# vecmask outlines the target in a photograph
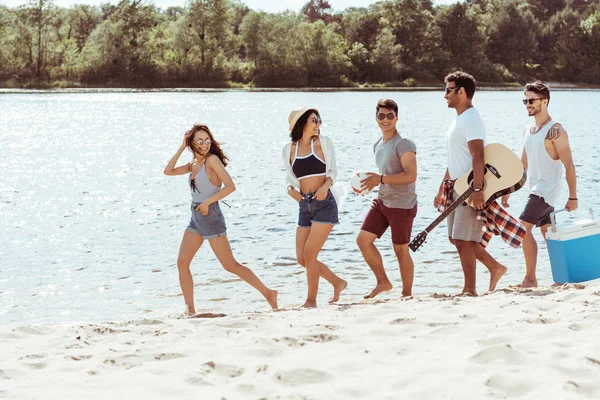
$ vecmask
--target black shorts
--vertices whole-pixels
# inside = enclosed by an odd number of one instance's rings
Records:
[[[533,224],[537,227],[540,227],[546,225],[551,224],[550,214],[554,211],[554,207],[553,207],[546,203],[543,197],[538,196],[534,194],[530,194],[526,205],[522,213],[519,218],[523,221]]]

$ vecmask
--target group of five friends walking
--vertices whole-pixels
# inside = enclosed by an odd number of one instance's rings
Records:
[[[297,202],[299,208],[296,232],[296,260],[306,269],[308,289],[304,307],[316,307],[319,282],[321,276],[333,286],[333,295],[329,301],[336,302],[348,283],[317,258],[338,219],[338,204],[342,192],[340,185],[335,185],[338,174],[333,140],[320,132],[321,116],[316,108],[298,107],[288,117],[290,140],[282,149],[282,157],[287,179],[287,194]],[[408,247],[417,210],[415,184],[417,177],[417,150],[413,141],[401,136],[396,127],[398,120],[398,106],[392,99],[382,99],[375,106],[375,117],[382,134],[372,147],[379,173],[368,173],[362,184],[363,189],[379,188],[378,195],[373,201],[361,226],[356,242],[365,260],[375,275],[377,286],[364,298],[371,298],[393,288],[383,267],[383,259],[374,242],[389,228],[402,279],[402,296],[411,296],[414,276],[414,265]],[[484,123],[472,102],[476,89],[476,80],[467,73],[457,71],[445,76],[445,99],[449,108],[454,108],[457,114],[446,134],[447,168],[433,203],[438,209],[459,196],[452,188],[452,182],[472,169],[474,191],[470,198],[474,207],[460,206],[448,217],[448,239],[457,248],[464,275],[463,295],[476,295],[476,260],[482,262],[490,272],[489,291],[495,290],[497,282],[508,270],[488,253],[482,244],[483,223],[479,216],[485,205],[483,194],[486,135]],[[185,132],[183,142],[164,170],[165,175],[188,175],[192,198],[190,222],[183,236],[177,261],[180,283],[188,313],[195,314],[191,260],[206,239],[222,266],[256,288],[265,298],[273,309],[278,308],[277,291],[267,288],[252,271],[235,260],[227,238],[225,221],[218,202],[235,190],[233,180],[225,169],[228,159],[208,127],[202,124],[195,124],[191,130]],[[559,201],[564,168],[570,196],[564,208],[570,211],[577,209],[576,176],[567,134],[561,124],[551,119],[548,113],[550,94],[548,87],[540,82],[526,84],[524,103],[530,116],[535,118],[525,132],[521,159],[528,174],[530,195],[519,219],[524,227],[522,244],[526,266],[526,274],[521,286],[536,287],[537,245],[532,233],[533,227],[539,227],[544,237],[550,222],[550,214]],[[177,162],[186,147],[194,156],[187,164],[176,167]],[[503,207],[508,207],[508,194],[501,199]]]

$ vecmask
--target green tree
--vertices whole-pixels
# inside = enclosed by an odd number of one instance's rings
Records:
[[[396,38],[388,24],[387,20],[382,19],[382,28],[377,40],[375,47],[372,53],[373,55],[374,79],[380,81],[396,81],[404,79],[401,75],[403,71],[402,56],[402,46],[396,43]]]
[[[428,41],[427,35],[430,30],[430,25],[433,21],[432,4],[431,0],[395,0],[375,4],[381,11],[381,13],[389,22],[389,26],[395,38],[395,44],[400,45],[400,55],[402,62],[411,72],[419,69],[419,64],[425,55],[426,45]]]
[[[537,57],[537,47],[538,25],[530,11],[523,4],[516,1],[509,1],[497,0],[487,4],[486,22],[488,41],[486,52],[489,59],[495,63],[503,65],[508,68],[511,72],[526,76],[530,74],[526,64],[539,64]]]
[[[567,2],[566,0],[527,0],[530,9],[533,15],[539,20],[545,22],[566,6]]]
[[[455,3],[455,4],[440,7],[437,12],[435,18],[435,22],[439,29],[439,33],[441,37],[440,44],[440,50],[444,52],[444,56],[448,61],[447,69],[463,69],[479,76],[480,66],[486,61],[485,50],[486,43],[483,34],[483,23],[479,6],[474,6],[468,7],[466,3]]]
[[[326,22],[326,23],[330,21],[332,16],[331,12],[332,8],[327,0],[308,0],[302,8],[301,12],[305,15],[309,22],[315,22],[320,20]]]

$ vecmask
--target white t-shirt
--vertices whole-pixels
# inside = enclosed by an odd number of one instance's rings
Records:
[[[470,170],[472,166],[472,157],[468,148],[468,142],[474,140],[483,140],[485,145],[485,137],[486,139],[485,127],[478,111],[473,106],[456,117],[450,126],[447,132],[447,140],[448,170],[451,179],[456,179],[462,176]]]

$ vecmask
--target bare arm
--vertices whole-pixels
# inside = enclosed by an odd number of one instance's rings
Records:
[[[482,189],[484,185],[484,151],[483,140],[478,139],[476,140],[472,140],[467,143],[472,158],[473,180],[472,187],[475,189]],[[482,210],[485,204],[483,194],[480,190],[473,193],[472,197],[471,197],[474,208],[478,210]]]
[[[184,135],[183,143],[181,145],[178,150],[175,154],[170,160],[164,170],[164,174],[170,176],[178,175],[182,175],[191,172],[191,163],[188,163],[182,166],[175,167],[179,158],[186,147],[186,141],[188,137],[191,133],[190,131],[186,131]]]
[[[561,125],[558,124],[552,128],[548,134],[558,154],[558,157],[565,167],[566,178],[569,190],[569,199],[565,207],[567,210],[572,211],[577,209],[577,200],[570,200],[573,199],[577,199],[576,170],[573,162],[572,155],[567,133]]]

